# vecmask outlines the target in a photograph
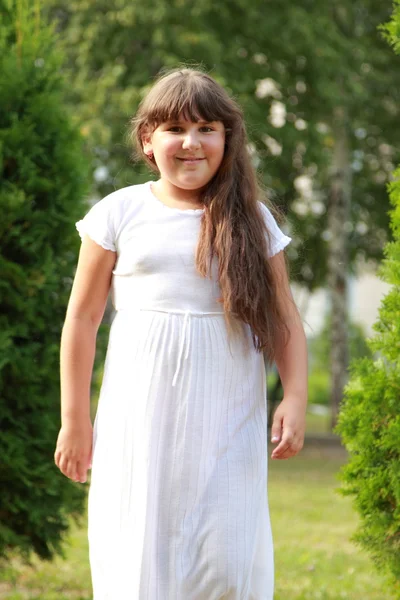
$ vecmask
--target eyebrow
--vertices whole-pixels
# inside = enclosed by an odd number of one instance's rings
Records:
[[[186,123],[189,121],[181,120],[175,120],[171,119],[173,120],[168,120],[167,123],[174,123],[179,124]],[[216,121],[207,121],[202,120],[194,122],[197,124],[209,124],[214,122]]]

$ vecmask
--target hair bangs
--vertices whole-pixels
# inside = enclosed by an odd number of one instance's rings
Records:
[[[157,96],[152,103],[150,100],[147,110],[146,120],[150,126],[156,128],[162,123],[170,121],[177,121],[182,118],[194,122],[204,121],[207,122],[219,121],[226,122],[226,115],[229,113],[227,104],[218,92],[220,90],[210,90],[210,85],[204,85],[200,78],[190,78],[176,77],[174,82],[169,81],[164,90],[158,90]]]

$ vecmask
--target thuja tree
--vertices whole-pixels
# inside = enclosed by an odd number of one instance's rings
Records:
[[[4,559],[17,550],[25,559],[33,552],[46,560],[62,549],[62,539],[69,526],[71,514],[77,518],[84,508],[85,490],[61,475],[54,463],[54,452],[60,420],[59,383],[59,340],[79,245],[73,222],[84,213],[83,199],[87,191],[89,169],[84,156],[82,138],[64,103],[65,83],[62,77],[62,58],[57,50],[54,31],[40,21],[39,5],[21,1],[3,4],[0,43],[0,162],[1,177],[0,198],[0,459],[0,558]]]
[[[342,493],[353,496],[355,505],[361,517],[360,525],[353,539],[369,552],[380,569],[388,574],[388,579],[394,590],[396,598],[400,597],[400,399],[400,167],[393,173],[393,179],[388,186],[390,201],[393,207],[391,214],[391,225],[394,240],[385,246],[385,258],[380,269],[380,276],[393,287],[382,302],[378,320],[374,327],[376,334],[369,343],[375,359],[365,358],[351,364],[351,376],[340,411],[337,429],[350,453],[350,459],[341,472],[343,483]],[[400,1],[396,0],[391,22],[381,26],[386,38],[396,51],[400,54]]]
[[[400,597],[400,406],[400,167],[395,173],[395,179],[389,186],[391,202],[394,208],[391,212],[391,224],[395,240],[385,247],[385,258],[380,269],[380,276],[393,287],[382,302],[378,320],[374,327],[376,334],[368,343],[376,358],[363,358],[351,364],[351,376],[340,411],[337,431],[341,436],[350,454],[349,462],[342,468],[341,475],[343,481],[342,494],[353,496],[356,508],[361,516],[361,523],[353,539],[366,549],[380,568],[389,573],[389,578],[397,593],[396,597]]]

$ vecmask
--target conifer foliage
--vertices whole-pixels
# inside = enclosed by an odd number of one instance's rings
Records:
[[[85,494],[83,486],[72,483],[59,472],[54,463],[54,450],[60,423],[59,378],[59,341],[79,246],[74,224],[85,210],[83,200],[88,188],[89,170],[84,155],[81,135],[66,107],[63,96],[66,84],[62,75],[62,56],[57,48],[56,35],[48,25],[41,22],[39,2],[13,0],[3,3],[0,41],[0,216],[0,489],[0,558],[7,557],[10,551],[17,551],[26,557],[32,550],[46,560],[60,550],[63,534],[67,531],[70,514],[78,517],[84,508]]]
[[[361,517],[361,523],[353,539],[369,552],[379,568],[387,574],[396,598],[400,598],[400,166],[393,174],[392,180],[387,186],[392,207],[390,212],[393,241],[387,244],[384,251],[385,257],[380,269],[381,278],[393,286],[381,304],[378,320],[374,326],[376,334],[368,343],[376,358],[365,358],[351,364],[351,378],[347,386],[336,429],[350,453],[350,460],[340,473],[344,484],[343,493],[354,497],[355,505]],[[400,0],[395,0],[391,21],[380,26],[385,38],[398,54],[400,54]]]
[[[392,205],[391,222],[394,240],[385,247],[385,258],[380,269],[380,276],[393,287],[382,302],[378,320],[374,327],[377,334],[368,342],[376,357],[359,359],[351,365],[351,376],[340,411],[337,430],[350,454],[349,461],[342,470],[341,477],[344,483],[341,493],[353,496],[356,508],[361,517],[361,523],[353,539],[369,552],[378,566],[388,572],[400,599],[400,167],[394,174],[394,179],[388,186]]]

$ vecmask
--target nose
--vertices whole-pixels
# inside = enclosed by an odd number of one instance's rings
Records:
[[[187,131],[185,135],[183,140],[182,147],[184,149],[190,149],[199,148],[200,146],[200,140],[197,132],[193,130],[189,131]]]

